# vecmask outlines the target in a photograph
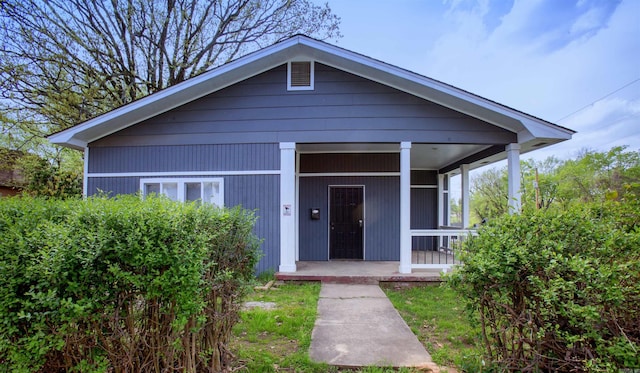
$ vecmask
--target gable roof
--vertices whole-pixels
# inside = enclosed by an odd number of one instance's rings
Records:
[[[257,51],[180,83],[57,133],[51,135],[47,138],[53,143],[82,150],[90,143],[113,133],[266,71],[296,59],[312,60],[397,89],[479,119],[517,134],[518,140],[524,152],[570,139],[574,131],[530,115],[444,83],[383,62],[303,35],[297,35],[281,42]]]

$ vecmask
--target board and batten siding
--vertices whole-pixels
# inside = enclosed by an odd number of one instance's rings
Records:
[[[505,144],[518,141],[516,134],[439,105],[395,89],[322,64],[315,63],[315,89],[307,91],[286,91],[286,65],[272,69],[110,135],[92,143],[91,147],[114,146],[181,145],[295,142],[301,143],[342,142],[400,142],[409,139],[415,143]]]
[[[90,146],[88,173],[172,172],[219,171],[280,170],[280,157],[279,144],[251,143],[253,144],[214,144],[182,145],[124,146],[94,147]]]
[[[438,229],[438,172],[429,170],[411,170],[411,229]],[[434,237],[411,237],[411,250],[435,250],[437,241]]]
[[[346,176],[327,176],[325,177],[299,177],[299,258],[303,261],[328,261],[328,231],[329,227],[328,194],[329,186],[364,186],[365,222],[365,261],[399,261],[399,245],[400,241],[399,232],[400,217],[399,200],[399,176],[364,176],[360,177]],[[312,220],[309,213],[312,208],[320,208],[320,220]]]
[[[300,165],[299,169],[300,173],[308,173],[363,172],[400,172],[400,153],[314,153],[306,154],[304,153],[300,155]]]
[[[240,175],[236,174],[251,171],[278,171],[280,167],[280,153],[278,144],[253,143],[255,144],[225,144],[129,146],[89,147],[87,187],[87,194],[92,195],[102,191],[110,195],[139,193],[141,178],[153,178],[155,173],[163,173],[157,176],[164,178],[181,177],[197,178],[218,177],[224,179],[224,204],[229,207],[240,205],[244,208],[256,211],[258,218],[254,231],[263,241],[261,248],[264,254],[257,267],[257,272],[277,268],[280,263],[280,249],[279,190],[280,178],[278,174],[258,174]],[[191,173],[185,176],[184,172]]]
[[[280,236],[279,201],[279,193],[280,179],[279,175],[229,175],[223,176],[225,194],[224,201],[226,206],[230,207],[240,205],[247,210],[255,210],[258,217],[254,230],[255,234],[263,241],[261,249],[264,253],[256,269],[258,273],[268,270],[277,269],[280,262],[280,252],[279,248]],[[110,192],[110,195],[123,194],[133,194],[139,191],[141,177],[106,177],[102,178],[89,178],[90,195],[95,194],[99,191]],[[202,174],[194,177],[207,177],[210,175]]]

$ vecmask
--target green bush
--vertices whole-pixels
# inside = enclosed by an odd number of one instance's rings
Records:
[[[136,371],[161,371],[177,369],[191,371],[221,371],[228,363],[227,344],[231,328],[238,319],[237,313],[246,283],[253,278],[259,242],[252,233],[255,215],[239,208],[221,209],[207,205],[176,203],[163,198],[148,198],[143,201],[138,196],[120,196],[114,199],[98,198],[62,201],[27,198],[0,199],[0,360],[0,371]]]
[[[530,211],[497,219],[479,230],[479,235],[466,241],[461,260],[465,263],[450,275],[449,284],[466,298],[468,309],[479,315],[487,357],[502,370],[530,372],[551,371],[618,371],[623,368],[640,368],[640,203],[636,197],[601,204],[576,206],[567,211]]]

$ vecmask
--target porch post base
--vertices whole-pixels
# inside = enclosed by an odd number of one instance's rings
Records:
[[[400,265],[399,268],[399,273],[404,274],[408,274],[412,273],[412,269],[411,266],[406,266]]]
[[[295,264],[293,265],[280,265],[279,268],[279,272],[286,273],[295,273],[297,269]]]

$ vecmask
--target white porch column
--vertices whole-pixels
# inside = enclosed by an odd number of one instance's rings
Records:
[[[520,152],[521,146],[515,142],[506,146],[508,169],[508,200],[509,212],[510,214],[519,213],[521,209],[521,197],[520,193],[521,189],[520,172]]]
[[[88,197],[88,184],[89,162],[89,148],[88,146],[84,148],[84,152],[83,157],[84,162],[83,169],[84,167],[83,178],[83,197],[86,198]]]
[[[462,197],[461,201],[462,219],[462,228],[466,228],[469,227],[470,221],[470,191],[469,168],[469,164],[464,164],[460,166],[461,176],[461,181]]]
[[[437,229],[445,225],[444,214],[445,216],[445,197],[444,188],[445,174],[438,174],[437,177]],[[443,247],[443,239],[444,239],[441,235],[438,239],[438,247]]]
[[[445,225],[444,220],[444,211],[445,213],[444,205],[445,201],[444,188],[444,182],[445,174],[438,174],[437,185],[437,195],[438,200],[437,204],[438,208],[437,219],[438,228]]]
[[[451,177],[448,173],[443,175],[443,197],[442,195],[443,201],[442,211],[443,219],[443,226],[450,226],[451,205],[450,201],[451,195],[450,191],[451,187]]]
[[[296,208],[295,192],[296,178],[295,176],[296,144],[292,142],[280,143],[281,160],[280,165],[280,259],[279,272],[296,272],[296,267],[295,256],[296,258],[295,225]]]
[[[410,200],[411,188],[411,182],[410,178],[411,174],[410,156],[411,146],[411,142],[401,142],[400,147],[400,258],[399,273],[411,273],[411,244],[412,244],[410,228],[411,204]]]

